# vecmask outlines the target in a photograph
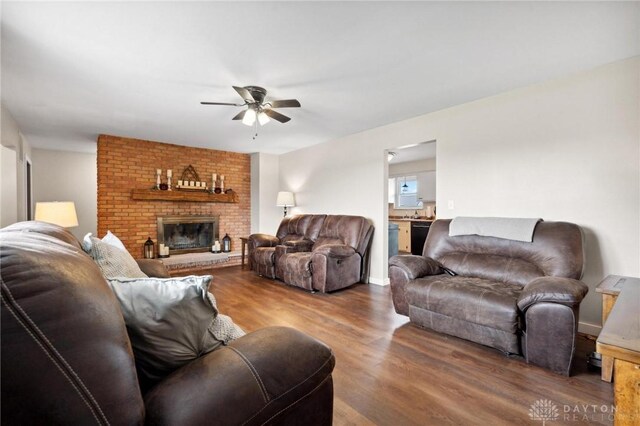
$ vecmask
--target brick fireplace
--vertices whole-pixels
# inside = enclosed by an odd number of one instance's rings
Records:
[[[157,142],[105,135],[98,137],[97,169],[98,173],[98,233],[101,238],[109,229],[120,238],[130,253],[136,258],[142,257],[144,243],[149,236],[158,246],[158,217],[183,216],[209,216],[218,218],[218,240],[228,233],[232,240],[232,251],[241,250],[239,237],[250,235],[250,158],[248,154],[189,147]],[[225,174],[225,188],[231,188],[237,195],[235,203],[180,201],[132,200],[132,189],[150,189],[156,184],[156,169],[162,169],[162,182],[166,182],[166,169],[173,170],[172,182],[174,186],[183,172],[190,164],[194,167],[202,181],[210,182],[212,173]],[[226,265],[238,263],[234,259]]]
[[[212,246],[216,240],[220,240],[218,228],[219,217],[214,216],[168,216],[157,218],[157,227],[158,243],[161,243],[170,248],[170,254],[178,254],[196,252],[203,252],[210,251]]]

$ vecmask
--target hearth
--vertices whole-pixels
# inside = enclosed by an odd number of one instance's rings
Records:
[[[215,241],[219,239],[218,230],[219,220],[219,216],[166,216],[157,218],[158,234],[158,243],[169,247],[171,254],[175,254],[199,252],[205,252],[210,250]]]

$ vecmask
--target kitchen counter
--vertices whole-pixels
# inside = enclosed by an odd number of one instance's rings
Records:
[[[417,218],[419,219],[405,218],[397,217],[393,217],[389,216],[389,221],[400,222],[432,222],[436,219]]]

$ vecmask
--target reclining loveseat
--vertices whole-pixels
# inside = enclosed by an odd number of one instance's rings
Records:
[[[313,215],[307,214],[290,217],[285,217],[281,223],[275,236],[264,234],[252,234],[248,241],[249,251],[248,255],[250,267],[260,275],[273,279],[279,279],[290,285],[300,287],[310,291],[330,292],[347,287],[359,282],[367,283],[369,270],[369,252],[374,228],[368,219],[360,216],[336,215]]]
[[[493,347],[506,353],[522,355],[526,361],[569,376],[574,353],[580,304],[589,288],[580,280],[583,268],[583,242],[581,230],[577,225],[563,222],[539,222],[535,225],[532,243],[493,237],[473,235],[449,236],[450,220],[437,220],[432,225],[421,256],[411,255],[393,256],[389,262],[389,274],[393,301],[396,312],[407,316],[416,325]]]

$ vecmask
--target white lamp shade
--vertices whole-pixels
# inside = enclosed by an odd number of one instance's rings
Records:
[[[74,202],[37,202],[35,209],[35,220],[55,224],[67,228],[78,226],[78,222]]]
[[[256,120],[256,112],[255,110],[250,108],[246,112],[242,120],[242,123],[248,126],[250,126],[254,124]]]
[[[295,206],[294,194],[291,192],[280,191],[282,192],[278,192],[276,206],[285,207],[291,207]]]
[[[266,113],[262,112],[260,112],[257,117],[260,125],[264,125],[268,123],[270,120]]]

